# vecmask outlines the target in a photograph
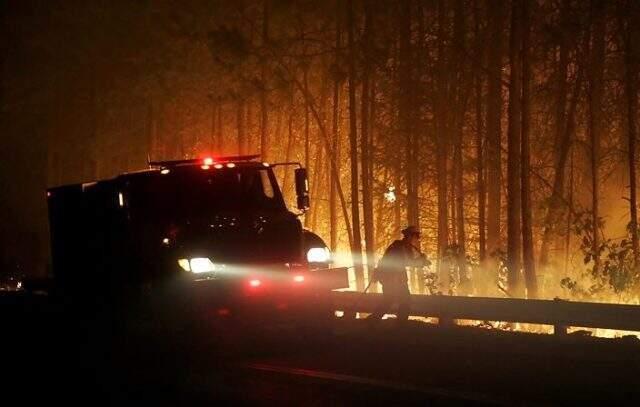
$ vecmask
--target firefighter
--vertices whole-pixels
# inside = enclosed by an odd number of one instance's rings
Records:
[[[374,278],[382,284],[383,296],[383,300],[374,312],[367,318],[373,320],[381,319],[384,314],[389,311],[393,303],[398,303],[397,319],[400,321],[407,321],[410,305],[410,293],[408,285],[407,270],[408,267],[422,267],[427,265],[428,261],[423,253],[420,252],[419,246],[420,232],[418,228],[414,226],[409,226],[402,230],[403,239],[394,241],[386,250],[383,256],[379,262],[374,274]]]

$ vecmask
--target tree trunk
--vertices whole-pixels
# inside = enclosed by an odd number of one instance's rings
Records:
[[[407,194],[407,223],[418,227],[418,207],[417,184],[417,154],[415,150],[414,117],[415,106],[413,105],[414,85],[412,67],[412,56],[411,35],[412,13],[410,0],[403,0],[400,4],[399,22],[400,28],[399,61],[399,70],[400,74],[399,81],[399,127],[404,140],[405,168],[405,175]]]
[[[453,41],[456,78],[456,114],[454,122],[455,128],[454,169],[455,207],[457,249],[457,262],[460,292],[463,293],[469,290],[467,272],[465,219],[464,200],[464,178],[463,131],[467,100],[467,87],[468,77],[465,65],[465,25],[463,0],[456,0],[454,4],[454,36]]]
[[[489,32],[488,73],[486,153],[487,173],[487,232],[486,247],[487,253],[490,257],[484,267],[486,273],[491,268],[491,273],[486,280],[492,287],[496,281],[496,263],[493,257],[496,250],[500,249],[500,222],[501,200],[501,120],[502,98],[502,37],[504,14],[503,7],[489,7],[487,9],[487,16]]]
[[[631,236],[635,272],[637,273],[640,266],[640,253],[638,233],[637,208],[637,190],[636,167],[636,140],[637,126],[636,122],[637,114],[637,97],[638,64],[634,40],[638,39],[637,32],[638,29],[631,17],[634,13],[628,5],[627,14],[626,28],[623,32],[625,53],[625,75],[624,79],[625,85],[625,96],[627,104],[628,165],[630,189],[630,215],[629,228]],[[620,24],[624,27],[624,21]]]
[[[363,194],[362,199],[364,227],[367,273],[369,277],[375,265],[374,222],[373,215],[372,176],[370,162],[372,143],[370,132],[370,111],[372,102],[371,93],[371,86],[370,63],[368,59],[370,55],[372,24],[371,11],[371,2],[365,2],[365,22],[363,43],[364,57],[362,79],[361,114],[361,140],[362,186]]]
[[[315,158],[315,167],[313,173],[313,183],[311,186],[313,192],[311,196],[312,206],[310,227],[312,231],[316,230],[317,224],[318,214],[320,211],[320,206],[323,199],[320,199],[321,193],[321,189],[323,177],[324,159],[323,155],[324,151],[321,142],[317,143]]]
[[[438,53],[437,70],[438,82],[437,86],[436,129],[436,167],[437,179],[438,213],[437,248],[438,258],[438,273],[440,284],[440,289],[444,292],[449,291],[449,266],[443,261],[449,243],[448,210],[447,199],[448,195],[447,164],[448,145],[447,122],[448,87],[446,70],[447,64],[445,53],[445,44],[446,6],[444,0],[439,0],[438,5]]]
[[[566,276],[569,269],[570,252],[571,242],[571,235],[572,215],[574,211],[574,153],[572,149],[570,153],[569,172],[569,178],[568,209],[568,213],[566,219],[566,228],[565,243],[564,264],[564,272]]]
[[[371,197],[372,207],[371,222],[375,225],[372,229],[372,237],[371,244],[368,250],[375,256],[377,248],[377,224],[375,220],[376,213],[380,217],[380,212],[373,211],[374,190],[375,179],[374,174],[374,148],[376,145],[376,128],[375,123],[377,111],[376,98],[376,79],[373,73],[370,76],[370,85],[369,124],[368,137],[370,144],[367,160],[368,164],[369,186]],[[384,195],[380,195],[384,198]]]
[[[261,122],[260,127],[261,131],[260,136],[260,149],[261,160],[268,161],[268,111],[267,80],[268,75],[267,70],[267,65],[266,52],[263,52],[263,55],[261,59],[261,88],[260,92],[261,114]],[[263,12],[262,35],[262,43],[263,51],[269,45],[269,0],[263,0]]]
[[[393,214],[394,218],[393,225],[393,235],[395,236],[399,235],[402,229],[402,210],[400,198],[398,194],[397,187],[396,188],[396,200],[394,203],[394,208]],[[400,172],[401,174],[400,168],[396,168],[394,172],[394,185],[401,185],[401,179]]]
[[[508,289],[511,296],[521,296],[521,240],[522,236],[521,227],[521,166],[520,152],[521,146],[521,64],[520,56],[522,27],[521,14],[522,0],[513,0],[512,5],[510,44],[510,72],[508,118],[508,145],[507,192],[507,239]]]
[[[455,145],[457,141],[454,139],[450,146],[454,152],[448,171],[449,177],[449,186],[450,184],[448,201],[449,205],[449,214],[448,216],[450,221],[449,228],[450,234],[449,238],[452,245],[455,245],[457,241],[457,229],[456,194],[457,187],[456,182],[456,175],[458,168],[458,163],[455,162]],[[455,123],[452,127],[453,135],[457,138]]]
[[[323,173],[325,161],[323,156],[324,152],[324,148],[322,142],[321,137],[317,137],[315,143],[315,147],[314,162],[309,164],[314,167],[312,172],[310,167],[308,171],[313,180],[311,183],[311,203],[310,208],[305,217],[306,218],[310,218],[309,226],[311,230],[316,230],[319,208],[321,207],[322,199],[320,199],[322,187]],[[322,82],[319,108],[324,119],[327,108],[328,95],[330,88],[328,78]]]
[[[358,162],[358,149],[356,91],[356,74],[355,69],[356,55],[354,35],[355,23],[354,19],[353,0],[349,0],[347,12],[348,27],[349,67],[348,79],[349,83],[349,105],[350,149],[351,179],[351,204],[353,224],[353,247],[352,254],[356,279],[356,288],[359,292],[364,289],[364,278],[362,266],[362,248],[360,228],[359,187]]]
[[[291,102],[289,107],[288,128],[288,134],[286,151],[285,156],[285,162],[290,162],[292,153],[292,146],[294,142],[293,123],[293,117],[295,113],[293,106],[293,102]],[[290,171],[284,171],[283,182],[282,181],[283,189],[283,193],[286,198],[291,188],[290,183]]]
[[[378,194],[376,198],[376,208],[375,212],[376,214],[375,223],[376,241],[382,241],[384,236],[388,231],[388,227],[391,226],[393,232],[393,223],[388,221],[389,219],[385,210],[386,202],[386,198],[385,194]],[[385,187],[391,183],[390,182],[389,168],[384,166],[382,181],[379,183]]]
[[[309,172],[310,168],[310,128],[309,107],[309,103],[305,98],[304,123],[304,159],[305,167]],[[309,93],[308,86],[308,68],[306,65],[304,68],[303,80],[304,86],[304,93],[307,94]],[[309,213],[306,213],[304,217],[304,227],[308,228],[310,220]]]
[[[568,10],[569,6],[568,1],[563,1],[561,8],[560,22],[561,26],[558,70],[557,75],[557,96],[555,110],[555,150],[554,180],[548,208],[545,216],[543,236],[540,251],[540,267],[544,269],[548,266],[550,259],[550,246],[552,237],[555,233],[561,210],[565,176],[565,168],[568,155],[570,140],[570,135],[566,130],[566,105],[568,88],[567,84],[568,62],[568,33],[565,25],[569,23]]]
[[[594,271],[598,270],[600,266],[599,248],[600,244],[599,205],[599,192],[598,181],[599,177],[600,143],[602,128],[602,110],[605,40],[605,5],[604,0],[591,0],[591,19],[592,29],[591,48],[589,68],[589,120],[590,156],[592,199],[592,225],[593,229],[592,240],[592,251],[594,262]]]
[[[522,20],[521,24],[523,28],[522,43],[522,111],[521,147],[522,165],[521,178],[522,224],[523,262],[523,268],[527,293],[527,298],[538,298],[538,291],[535,267],[533,241],[531,200],[530,191],[530,143],[529,139],[530,131],[530,88],[531,76],[529,48],[530,44],[530,19],[529,14],[530,0],[523,0],[522,9]]]
[[[332,133],[332,148],[336,158],[336,162],[340,163],[339,138],[339,123],[340,101],[340,69],[339,65],[340,61],[340,56],[339,52],[341,45],[341,8],[339,5],[341,0],[336,0],[336,29],[335,48],[334,63],[335,67],[334,71],[333,92]],[[337,192],[336,187],[339,182],[338,175],[330,172],[331,181],[329,202],[330,222],[330,247],[332,252],[336,252],[338,238],[337,219]]]
[[[305,98],[304,119],[304,162],[305,168],[309,169],[310,163],[310,128],[309,107],[309,103]],[[305,95],[309,93],[308,82],[308,67],[305,67],[303,76],[304,92]]]
[[[475,146],[476,148],[476,176],[478,211],[478,230],[479,252],[479,260],[482,265],[485,261],[486,257],[486,227],[485,220],[486,198],[486,191],[484,179],[484,150],[483,152],[484,124],[482,105],[483,76],[481,70],[475,70],[475,108],[476,130]],[[484,62],[484,39],[480,34],[480,18],[477,3],[474,12],[475,33],[476,43],[476,61],[480,61]]]

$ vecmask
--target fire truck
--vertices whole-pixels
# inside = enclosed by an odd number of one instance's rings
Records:
[[[50,225],[53,281],[58,295],[75,303],[102,306],[147,296],[165,300],[170,304],[187,302],[203,312],[224,316],[246,311],[249,315],[286,313],[316,303],[333,289],[348,287],[347,269],[331,267],[332,255],[320,236],[302,227],[299,217],[309,206],[309,187],[306,169],[298,163],[268,163],[260,161],[257,155],[150,162],[148,169],[120,175],[112,179],[55,187],[47,190]],[[297,203],[297,214],[287,208],[274,172],[277,166],[295,166],[294,174]]]

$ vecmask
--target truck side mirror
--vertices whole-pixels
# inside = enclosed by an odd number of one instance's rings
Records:
[[[295,183],[297,198],[297,205],[298,209],[303,211],[309,209],[310,204],[309,195],[309,187],[308,183],[307,170],[304,168],[297,168],[294,173],[295,175]]]

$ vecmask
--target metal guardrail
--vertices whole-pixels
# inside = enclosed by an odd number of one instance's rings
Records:
[[[617,304],[574,302],[562,300],[533,300],[505,298],[412,295],[410,316],[437,317],[442,321],[449,322],[456,319],[511,322],[553,325],[555,334],[565,334],[567,327],[599,328],[632,331],[640,331],[640,306]],[[382,299],[382,295],[373,293],[367,294],[356,292],[343,291],[331,293],[334,305],[338,310],[361,312],[372,312]]]

